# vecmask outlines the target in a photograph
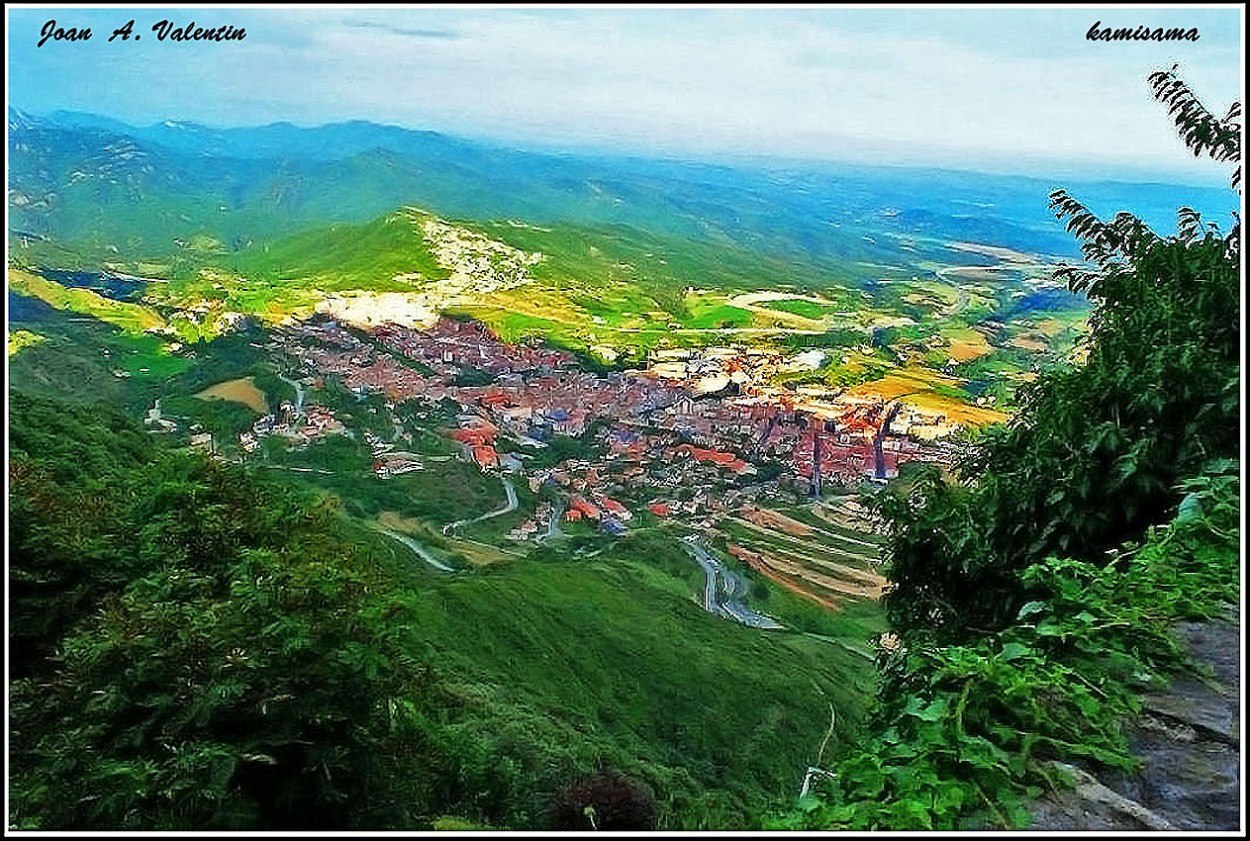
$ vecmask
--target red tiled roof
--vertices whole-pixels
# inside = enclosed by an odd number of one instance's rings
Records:
[[[486,430],[480,429],[458,429],[449,431],[449,436],[455,440],[473,445],[482,446],[487,444],[492,441],[493,435]]]
[[[601,516],[601,512],[598,507],[589,502],[580,496],[575,496],[570,499],[570,510],[575,510],[591,519],[598,520]]]
[[[627,511],[626,507],[620,503],[610,498],[603,498],[602,503],[603,507],[612,513],[617,514]]]

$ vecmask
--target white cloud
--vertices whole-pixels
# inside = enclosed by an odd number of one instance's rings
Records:
[[[1207,38],[1199,44],[1088,44],[1083,34],[1093,20],[1125,19],[1118,10],[1001,10],[981,16],[969,10],[788,10],[402,10],[247,11],[251,43],[233,48],[136,52],[127,70],[100,63],[104,79],[91,93],[99,108],[78,100],[72,106],[154,121],[168,117],[227,125],[287,119],[304,125],[359,117],[415,127],[566,145],[593,144],[687,153],[730,152],[917,162],[969,167],[1049,160],[1209,174],[1212,166],[1184,155],[1162,108],[1151,99],[1144,77],[1150,70],[1180,60],[1186,77],[1217,110],[1239,95],[1239,50],[1224,28],[1236,35],[1238,11],[1201,17]],[[244,12],[195,10],[196,17],[236,17]],[[154,75],[168,80],[168,88],[151,84]],[[75,99],[69,83],[60,96]]]

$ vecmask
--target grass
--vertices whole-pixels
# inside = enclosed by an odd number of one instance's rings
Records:
[[[754,316],[748,310],[726,304],[726,298],[723,293],[711,292],[691,292],[686,295],[685,302],[689,316],[682,321],[682,327],[698,329],[748,326]]]
[[[445,279],[449,273],[430,254],[420,227],[421,214],[398,212],[361,224],[342,224],[308,231],[253,246],[226,263],[233,272],[253,279],[284,282],[309,281],[322,291],[357,289],[379,291],[412,291],[415,282],[394,280],[395,276],[419,272],[423,280]]]
[[[454,579],[422,574],[411,619],[411,645],[451,682],[464,705],[463,726],[500,746],[501,753],[540,779],[547,775],[553,786],[604,764],[646,781],[658,795],[661,828],[750,827],[761,810],[792,797],[827,728],[831,703],[839,710],[839,732],[849,734],[872,689],[872,664],[842,648],[798,634],[760,632],[708,615],[688,596],[686,585],[653,564],[656,546],[619,541],[591,560],[557,560],[538,554],[531,561],[497,565]],[[838,617],[851,636],[868,635],[873,623]],[[676,543],[663,551],[685,555]]]
[[[12,383],[34,393],[60,396],[79,401],[103,401],[125,406],[136,412],[148,406],[166,391],[168,384],[190,370],[195,363],[184,356],[172,354],[162,339],[147,333],[132,334],[91,317],[78,316],[69,311],[48,308],[38,322],[30,324],[44,340],[27,346],[20,352],[9,357],[9,376]],[[11,330],[22,322],[10,323]]]
[[[762,302],[761,306],[815,320],[819,320],[840,311],[840,307],[799,299],[784,299]]]
[[[7,355],[11,357],[25,348],[36,345],[47,340],[43,335],[26,330],[19,329],[9,332],[7,339]]]
[[[55,308],[88,315],[115,326],[128,333],[137,335],[153,329],[164,327],[166,323],[158,314],[146,307],[136,304],[113,300],[90,290],[70,288],[28,272],[10,267],[8,271],[9,289],[23,295],[37,298]]]
[[[976,426],[1005,421],[1008,417],[1004,413],[991,409],[967,405],[961,397],[959,381],[919,367],[893,370],[880,379],[855,385],[846,392],[851,397],[876,397],[887,400],[906,397],[908,403],[926,412],[946,414],[948,423],[964,423]]]

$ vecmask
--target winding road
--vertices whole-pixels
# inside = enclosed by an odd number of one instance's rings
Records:
[[[563,535],[560,523],[561,518],[565,510],[566,502],[565,498],[559,498],[554,505],[551,517],[545,534],[539,537],[536,542],[541,544]]]
[[[376,523],[371,524],[373,528],[401,543],[410,549],[428,564],[444,572],[455,573],[457,570],[444,564],[432,555],[428,549],[417,541],[409,536]]]
[[[292,386],[296,392],[296,400],[294,406],[296,416],[301,416],[303,413],[303,405],[305,397],[305,390],[299,382],[288,378],[281,374],[277,374],[278,378]]]
[[[682,539],[686,549],[705,572],[704,608],[708,613],[724,615],[750,627],[774,630],[785,628],[772,618],[750,610],[739,600],[748,593],[749,585],[745,578],[729,570],[692,536]],[[720,588],[726,598],[722,601],[717,601],[718,575],[721,580]]]
[[[501,508],[487,513],[474,518],[462,519],[446,525],[442,530],[444,535],[448,535],[462,526],[475,523],[503,515],[516,510],[518,503],[515,487],[508,477],[501,477],[506,496],[506,504]]]

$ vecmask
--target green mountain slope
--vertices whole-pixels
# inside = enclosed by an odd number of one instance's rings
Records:
[[[319,827],[421,828],[442,813],[512,828],[543,828],[552,793],[581,774],[612,766],[655,790],[663,827],[751,826],[790,795],[825,734],[832,704],[845,736],[871,692],[871,663],[835,644],[796,633],[762,633],[707,615],[681,579],[663,570],[660,556],[683,551],[663,543],[622,541],[593,559],[549,561],[539,557],[453,576],[435,574],[404,550],[349,523],[326,497],[156,445],[136,424],[103,407],[13,394],[11,453],[17,470],[13,497],[15,708],[13,792],[18,826],[61,829],[119,826],[283,828],[319,819]],[[875,608],[852,608],[836,620],[845,638],[863,638],[878,628]],[[325,764],[325,780],[300,782],[307,761]],[[56,703],[37,702],[49,680],[58,687]],[[174,691],[182,668],[192,668],[190,689]],[[91,747],[67,752],[75,733]],[[351,729],[321,722],[351,720]]]

